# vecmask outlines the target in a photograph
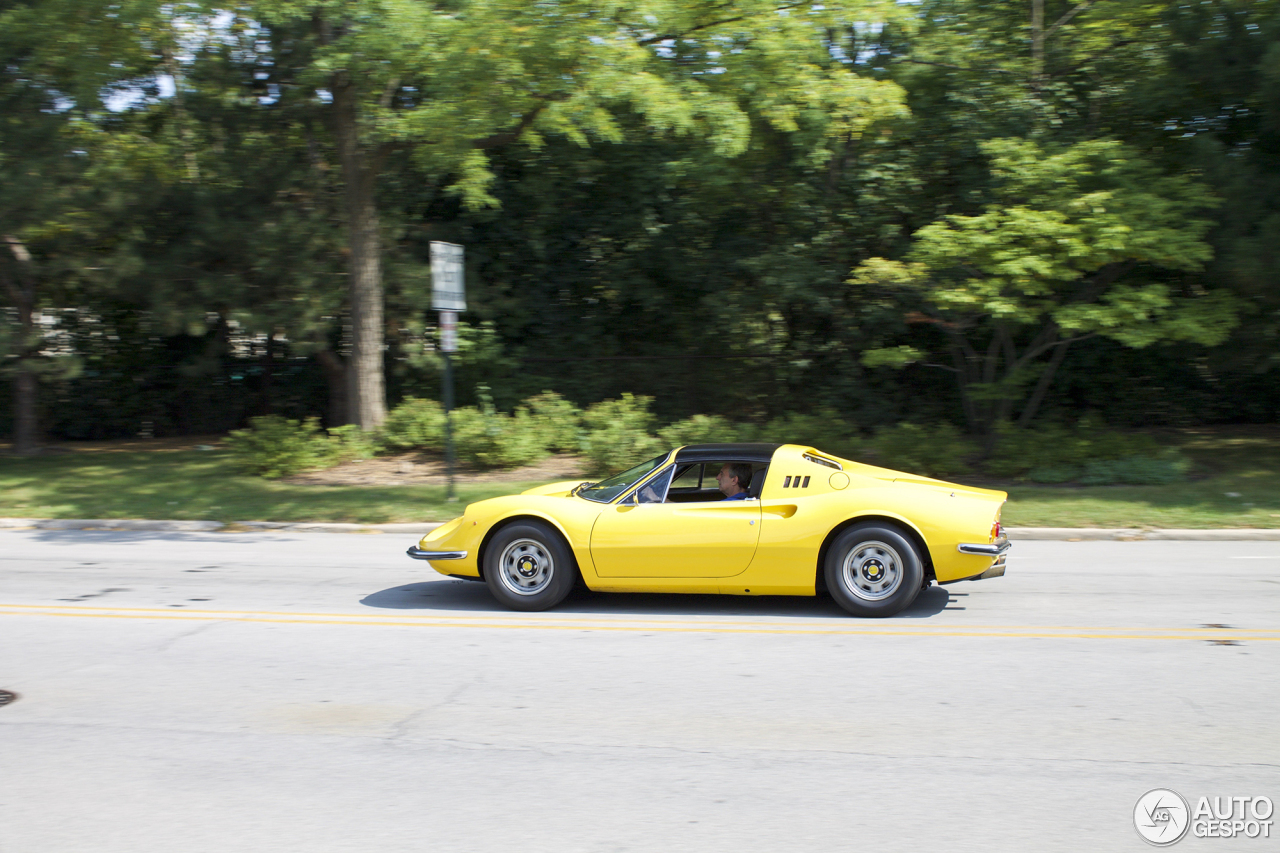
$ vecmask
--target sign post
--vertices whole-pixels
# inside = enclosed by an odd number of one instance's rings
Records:
[[[444,360],[442,399],[445,416],[445,434],[447,477],[446,501],[456,501],[455,484],[455,457],[451,425],[451,411],[454,405],[453,374],[451,356],[457,349],[457,313],[465,310],[464,247],[454,244],[435,241],[430,243],[433,290],[431,307],[439,312],[440,349]]]

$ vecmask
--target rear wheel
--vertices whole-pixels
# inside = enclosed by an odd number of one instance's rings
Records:
[[[510,608],[525,611],[545,610],[558,604],[571,592],[578,577],[578,570],[572,552],[559,532],[544,522],[515,522],[500,529],[489,542],[484,555],[484,570],[485,580],[495,598]]]
[[[853,615],[867,617],[885,617],[894,615],[910,605],[923,586],[924,578],[922,559],[916,546],[898,529],[883,523],[863,523],[849,528],[839,534],[829,548],[825,559],[824,576],[828,590],[840,605]]]

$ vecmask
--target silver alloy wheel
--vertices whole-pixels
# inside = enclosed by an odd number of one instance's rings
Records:
[[[554,561],[549,551],[542,543],[532,539],[522,538],[513,541],[506,546],[499,559],[499,578],[505,588],[519,596],[532,596],[542,591],[550,584],[554,571]]]
[[[892,547],[880,541],[866,541],[859,544],[845,556],[842,566],[842,574],[845,586],[854,596],[869,601],[877,601],[891,596],[900,586],[903,576],[903,562],[897,551]]]

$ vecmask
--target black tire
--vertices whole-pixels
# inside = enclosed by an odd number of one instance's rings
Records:
[[[883,523],[868,522],[855,525],[841,532],[830,545],[825,558],[824,576],[829,593],[849,613],[862,617],[886,617],[895,615],[911,604],[923,586],[924,570],[918,547],[900,529]]]
[[[509,608],[522,611],[538,611],[551,608],[563,601],[572,591],[579,576],[574,555],[559,532],[546,523],[531,521],[522,521],[510,524],[500,529],[488,543],[483,558],[485,581],[494,597]]]

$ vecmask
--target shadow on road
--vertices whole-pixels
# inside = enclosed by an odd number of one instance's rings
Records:
[[[746,596],[636,593],[597,593],[578,589],[552,612],[559,614],[658,616],[669,615],[737,616],[764,618],[846,617],[846,613],[828,596]],[[452,580],[413,583],[381,590],[360,600],[363,605],[382,609],[488,612],[510,612],[493,598],[484,583]],[[930,618],[945,610],[961,610],[960,598],[968,594],[950,592],[934,585],[921,593],[912,604],[895,618]]]

